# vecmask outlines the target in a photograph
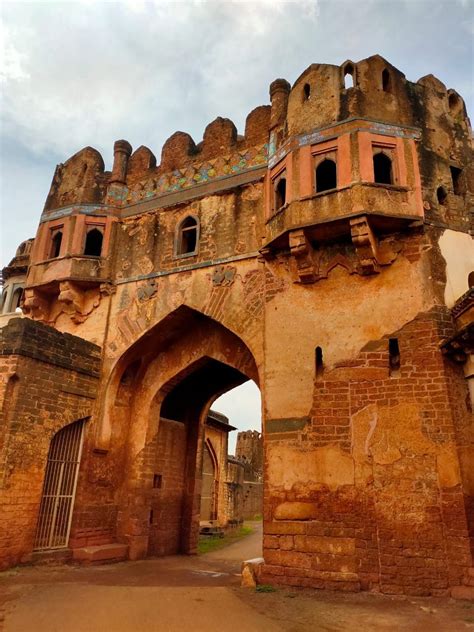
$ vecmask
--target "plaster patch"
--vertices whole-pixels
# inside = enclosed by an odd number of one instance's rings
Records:
[[[282,487],[286,490],[290,490],[296,485],[310,482],[313,487],[317,483],[325,485],[332,491],[343,485],[354,485],[354,463],[352,458],[341,451],[339,447],[327,446],[308,451],[301,450],[285,446],[268,444],[267,448],[268,478],[274,487]]]
[[[474,241],[470,235],[448,229],[443,234],[439,240],[439,244],[442,255],[446,262],[446,283],[444,296],[447,307],[451,308],[459,297],[463,295],[469,289],[468,280],[468,274],[474,270]]]

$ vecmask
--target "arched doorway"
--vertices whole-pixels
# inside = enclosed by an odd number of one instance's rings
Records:
[[[127,460],[122,487],[117,531],[119,538],[128,542],[132,559],[146,556],[196,552],[199,532],[205,449],[204,428],[212,403],[222,394],[251,379],[258,384],[257,364],[248,346],[235,333],[203,314],[182,306],[145,334],[122,357],[109,383],[111,408],[104,429],[117,427],[117,423],[128,423]]]
[[[34,550],[38,551],[65,548],[68,543],[75,497],[82,450],[85,420],[79,420],[59,430],[52,438],[48,454],[35,539]]]
[[[211,522],[217,520],[217,509],[219,492],[218,463],[216,455],[210,440],[205,440],[203,448],[202,475],[200,510],[200,522],[207,521]]]

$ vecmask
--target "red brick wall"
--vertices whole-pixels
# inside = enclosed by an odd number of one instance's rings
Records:
[[[321,588],[362,589],[379,588],[385,593],[442,594],[450,586],[461,584],[463,574],[471,562],[468,534],[467,501],[463,493],[462,479],[446,481],[458,467],[456,451],[459,435],[469,422],[469,413],[460,394],[466,388],[461,369],[451,364],[440,354],[439,343],[449,332],[452,326],[448,311],[440,307],[420,315],[401,330],[390,335],[398,338],[401,361],[398,377],[389,375],[388,339],[370,343],[353,362],[342,363],[315,380],[313,409],[309,421],[297,439],[288,437],[286,445],[295,444],[308,450],[333,444],[355,459],[355,486],[343,485],[334,490],[308,482],[301,491],[269,491],[271,498],[266,511],[264,554],[266,562],[263,581]],[[356,450],[356,414],[365,409],[377,411],[379,424],[383,415],[400,415],[393,426],[377,437],[377,445],[370,444],[370,432],[367,439],[365,460],[358,469]],[[286,501],[311,503],[316,512],[312,520],[274,520],[275,507]],[[411,406],[421,417],[421,428],[414,427],[405,421]],[[282,435],[268,435],[266,439],[280,441]],[[448,474],[443,474],[443,463],[448,460]],[[452,408],[453,397],[459,402]]]
[[[99,347],[68,334],[63,334],[40,323],[27,319],[12,319],[2,331],[2,339],[0,343],[0,371],[1,389],[0,453],[0,569],[29,559],[32,552],[45,468],[51,438],[59,429],[76,420],[88,417],[95,397],[100,357]]]

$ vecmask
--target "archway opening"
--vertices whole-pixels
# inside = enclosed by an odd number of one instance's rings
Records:
[[[248,465],[233,447],[232,435],[237,435],[237,430],[253,428],[261,447],[260,418],[261,410],[257,364],[250,350],[242,340],[223,325],[203,314],[183,306],[173,312],[140,338],[120,359],[110,392],[111,412],[110,422],[116,433],[121,422],[128,433],[129,456],[117,524],[117,536],[130,544],[132,550],[140,549],[139,556],[158,556],[182,553],[197,553],[203,536],[203,527],[208,527],[210,535],[241,529],[246,488],[252,483],[262,497],[261,473],[263,458],[262,447],[258,480],[249,480],[247,475]],[[240,415],[240,420],[218,398],[234,389]],[[258,397],[249,398],[236,387],[251,384]],[[261,537],[257,534],[258,545],[254,556],[261,555]],[[251,517],[262,518],[262,505]],[[248,405],[254,406],[252,413],[248,413]],[[246,422],[248,417],[252,418],[250,427]]]
[[[160,489],[154,492],[150,512],[149,554],[160,555],[192,552],[197,537],[197,551],[207,551],[212,538],[233,537],[249,529],[260,533],[263,508],[263,448],[260,427],[260,397],[258,387],[245,375],[233,367],[211,358],[204,358],[165,394],[160,409],[159,429],[157,435],[153,477],[160,479]],[[261,537],[255,551],[255,556],[261,555]],[[194,485],[194,495],[189,494]],[[194,520],[199,513],[199,522]]]

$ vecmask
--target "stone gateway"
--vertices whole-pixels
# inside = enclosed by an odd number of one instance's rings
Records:
[[[258,385],[262,394],[264,558],[258,581],[272,584],[417,595],[442,595],[471,586],[474,543],[474,483],[473,240],[474,166],[471,128],[461,96],[430,74],[414,83],[378,55],[338,66],[312,63],[292,85],[280,78],[270,84],[270,104],[255,108],[247,117],[243,136],[229,119],[218,118],[207,126],[200,143],[178,131],[164,143],[159,166],[152,150],[117,140],[111,173],[97,150],[88,146],[57,167],[34,240],[25,241],[4,273],[1,355],[0,516],[0,564],[2,569],[46,555],[82,560],[143,558],[149,555],[196,552],[203,487],[209,516],[215,513],[210,482],[202,482],[206,421],[215,398],[250,379]]]

